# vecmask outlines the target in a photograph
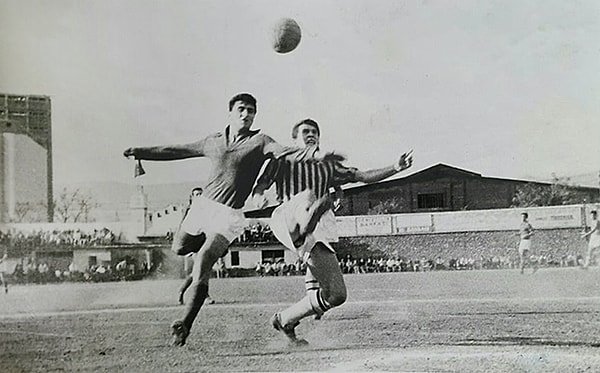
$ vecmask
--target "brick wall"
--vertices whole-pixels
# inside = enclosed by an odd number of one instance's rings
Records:
[[[506,208],[510,206],[515,192],[515,184],[509,181],[481,180],[473,179],[469,180],[453,178],[442,178],[434,180],[415,182],[388,188],[380,188],[376,190],[370,190],[347,196],[342,201],[343,209],[340,215],[365,215],[369,213],[369,209],[384,201],[394,199],[400,204],[388,213],[401,213],[418,212],[418,194],[426,194],[443,193],[446,201],[446,210],[481,209]]]
[[[472,210],[477,209],[483,209],[506,208],[511,205],[513,196],[514,196],[516,187],[514,183],[502,181],[478,180],[469,180],[466,184],[466,191],[467,199],[466,204],[468,209]]]

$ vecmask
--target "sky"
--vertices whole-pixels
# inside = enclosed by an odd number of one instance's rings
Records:
[[[368,170],[392,164],[402,152],[413,149],[413,172],[442,162],[492,177],[547,180],[553,175],[566,176],[599,172],[600,163],[600,3],[596,0],[573,1],[555,0],[411,0],[269,1],[77,0],[0,0],[0,93],[48,95],[52,98],[53,151],[55,184],[107,181],[133,183],[134,162],[121,156],[126,147],[192,142],[226,127],[228,99],[238,92],[251,92],[259,102],[254,126],[283,144],[290,143],[291,125],[308,116],[320,122],[323,148],[347,155],[349,165]],[[145,162],[144,184],[206,180],[210,161],[203,159],[168,162]],[[282,16],[295,19],[303,30],[299,48],[288,54],[276,54],[271,47],[272,28]]]

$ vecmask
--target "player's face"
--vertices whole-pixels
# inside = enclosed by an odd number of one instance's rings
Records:
[[[318,146],[320,138],[317,128],[311,125],[307,124],[303,124],[298,127],[298,134],[296,139],[297,145],[301,147],[314,146]]]
[[[193,197],[191,198],[199,197],[202,193],[202,192],[198,190],[194,190],[191,195]]]
[[[243,129],[248,129],[252,126],[254,118],[256,114],[256,110],[253,105],[242,101],[236,101],[229,114],[229,123],[233,131],[238,132]]]

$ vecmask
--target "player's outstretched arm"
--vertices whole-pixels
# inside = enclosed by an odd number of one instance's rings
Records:
[[[123,154],[127,158],[132,157],[139,160],[165,161],[183,159],[204,156],[204,140],[203,140],[197,142],[186,144],[159,146],[145,147],[131,147],[125,150]]]
[[[295,147],[285,146],[278,143],[273,139],[267,135],[263,135],[263,154],[268,158],[279,158],[286,155],[291,153],[297,150],[299,148]]]
[[[378,182],[395,174],[411,167],[413,162],[412,157],[412,150],[402,154],[398,161],[393,165],[386,167],[378,169],[374,169],[365,171],[356,171],[356,177],[357,181],[368,183]]]
[[[268,202],[264,193],[272,186],[275,181],[275,178],[278,172],[278,163],[276,160],[270,159],[266,165],[262,173],[258,178],[252,192],[252,203],[254,207],[258,209],[262,209],[266,206]]]

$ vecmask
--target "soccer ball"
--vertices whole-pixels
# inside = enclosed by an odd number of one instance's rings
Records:
[[[300,27],[296,21],[290,18],[283,18],[278,21],[273,29],[272,42],[274,51],[281,54],[289,53],[294,50],[300,42],[301,38],[301,31]]]

